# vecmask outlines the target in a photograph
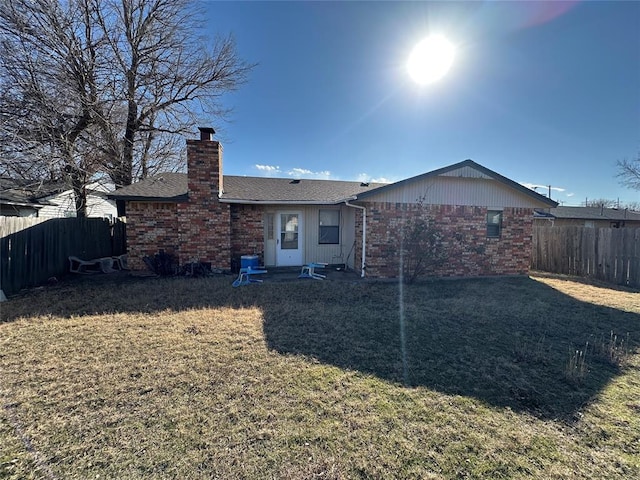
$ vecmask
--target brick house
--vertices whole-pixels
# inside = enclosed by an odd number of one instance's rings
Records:
[[[187,140],[187,173],[165,173],[117,190],[109,197],[126,203],[129,263],[135,270],[144,268],[143,257],[162,250],[174,253],[181,264],[194,261],[210,262],[214,267],[228,269],[243,255],[258,255],[265,266],[299,266],[312,261],[345,265],[371,277],[398,277],[398,259],[399,232],[402,224],[414,215],[429,215],[442,230],[443,238],[459,238],[467,246],[432,274],[440,276],[461,276],[525,274],[528,270],[534,209],[554,208],[557,203],[470,160],[465,161],[392,184],[383,184],[322,180],[227,176],[223,175],[223,150],[220,143],[212,139],[213,129],[201,128],[200,140]]]

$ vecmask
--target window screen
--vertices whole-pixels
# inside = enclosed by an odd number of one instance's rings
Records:
[[[502,219],[502,211],[497,211],[489,210],[487,213],[487,237],[500,237],[501,233]]]
[[[319,210],[319,244],[339,244],[340,232],[339,233],[340,217],[340,210]]]

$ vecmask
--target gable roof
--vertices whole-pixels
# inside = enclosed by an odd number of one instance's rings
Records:
[[[558,203],[540,194],[469,159],[467,160],[400,181],[390,184],[385,185],[377,189],[368,191],[357,196],[359,201],[368,197],[403,187],[415,182],[421,181],[428,178],[440,176],[468,176],[470,171],[474,171],[476,178],[487,178],[495,180],[539,202],[541,202],[552,207],[556,207]]]
[[[613,221],[628,220],[640,221],[640,212],[631,211],[626,209],[617,209],[598,207],[557,206],[559,207],[549,209],[549,214],[544,216],[551,216],[560,219],[598,220],[609,220]]]
[[[346,181],[257,177],[230,176],[225,175],[223,179],[223,193],[219,200],[226,203],[261,204],[337,204],[371,189],[379,187],[385,184],[373,183],[368,184]],[[119,189],[108,195],[111,199],[134,201],[173,201],[178,202],[186,200],[188,193],[188,176],[184,173],[164,173],[146,179],[126,187]]]
[[[556,202],[489,169],[470,160],[461,162],[391,184],[371,183],[364,183],[349,181],[298,179],[262,177],[223,176],[223,193],[219,200],[224,203],[263,204],[335,204],[350,200],[361,200],[376,194],[403,187],[407,185],[430,177],[445,176],[460,176],[472,174],[476,177],[493,179],[543,204],[552,207],[558,206]],[[188,175],[184,173],[163,173],[119,189],[109,194],[107,198],[129,201],[158,201],[177,202],[186,201],[188,194]]]

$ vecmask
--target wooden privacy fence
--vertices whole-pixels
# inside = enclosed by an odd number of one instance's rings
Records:
[[[533,242],[531,268],[535,270],[594,278],[611,283],[640,288],[640,228],[593,228],[569,226],[557,227],[535,226],[533,230]]]
[[[95,218],[70,218],[38,219],[11,217],[0,217],[0,287],[7,296],[19,291],[23,288],[41,284],[51,277],[63,275],[69,271],[68,256],[76,256],[83,259],[89,259],[126,254],[125,227],[124,221]]]

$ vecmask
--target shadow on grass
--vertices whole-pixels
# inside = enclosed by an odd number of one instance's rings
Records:
[[[521,279],[472,280],[439,282],[403,288],[403,302],[399,302],[399,285],[378,285],[356,289],[346,298],[311,298],[309,307],[301,309],[299,314],[282,315],[277,311],[265,310],[264,332],[269,346],[280,353],[306,355],[328,364],[365,373],[412,387],[424,387],[448,394],[474,397],[488,404],[531,413],[542,418],[559,418],[572,422],[576,413],[620,372],[620,358],[637,350],[640,337],[640,315],[582,302],[534,280]],[[585,362],[575,357],[576,351],[583,353]]]
[[[311,357],[322,363],[367,374],[402,385],[427,388],[447,394],[469,396],[491,405],[530,413],[541,418],[559,418],[569,421],[621,371],[618,362],[611,358],[611,332],[617,335],[615,346],[620,354],[637,352],[640,338],[640,315],[580,301],[530,278],[503,278],[475,280],[441,281],[409,286],[385,283],[293,281],[286,283],[269,282],[236,289],[230,287],[231,277],[212,279],[130,279],[84,280],[44,291],[3,304],[1,321],[8,322],[21,316],[50,315],[63,317],[110,313],[141,314],[215,307],[256,307],[262,310],[265,340],[269,348],[282,354]],[[570,362],[576,351],[585,352],[585,367],[570,368]]]

